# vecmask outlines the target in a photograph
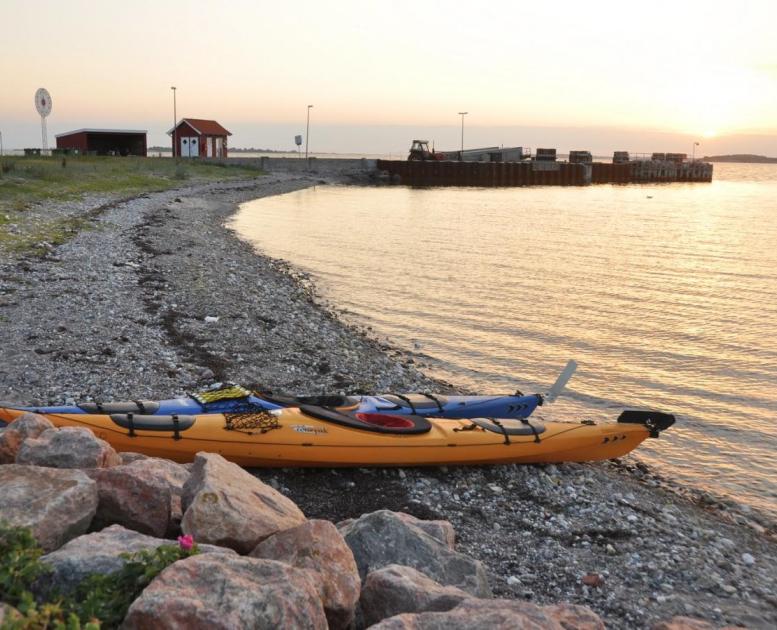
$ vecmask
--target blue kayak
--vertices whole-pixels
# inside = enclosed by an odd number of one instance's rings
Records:
[[[311,405],[364,413],[385,413],[461,419],[477,417],[526,418],[544,401],[541,394],[524,395],[456,396],[429,394],[390,394],[371,396],[278,396],[245,391],[244,395],[228,395],[212,399],[202,394],[221,393],[215,390],[185,397],[157,401],[141,400],[121,402],[86,402],[76,405],[29,407],[21,407],[6,402],[3,406],[43,414],[119,414],[132,413],[142,415],[194,415],[218,413],[231,413],[254,409],[270,410]]]
[[[282,409],[302,406],[315,406],[357,413],[381,413],[457,419],[465,419],[482,417],[526,419],[544,402],[553,402],[576,370],[577,364],[571,359],[547,394],[477,395],[446,395],[427,393],[367,395],[351,396],[341,395],[287,396],[251,391],[233,383],[217,384],[205,391],[183,397],[158,401],[138,400],[119,402],[87,402],[69,406],[22,407],[9,403],[0,403],[2,407],[44,414],[119,414],[154,415],[194,415]]]

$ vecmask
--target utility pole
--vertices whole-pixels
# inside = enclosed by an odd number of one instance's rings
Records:
[[[460,161],[463,161],[464,141],[464,116],[468,114],[468,112],[460,112],[458,113],[461,117],[461,150]]]
[[[307,107],[307,112],[306,135],[305,139],[306,153],[306,165],[309,169],[308,152],[309,132],[310,110],[314,106],[310,103]]]
[[[172,133],[172,157],[175,158],[177,150],[176,149],[176,131],[177,119],[176,88],[174,85],[171,89],[173,93],[174,107],[174,115]]]

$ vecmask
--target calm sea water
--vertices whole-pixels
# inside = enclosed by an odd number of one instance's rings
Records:
[[[564,398],[540,411],[544,419],[614,419],[623,407],[649,407],[676,413],[679,423],[659,440],[648,440],[638,453],[666,474],[777,516],[777,165],[716,164],[714,183],[493,189],[325,186],[246,203],[234,220],[234,227],[264,253],[287,260],[312,274],[322,294],[383,337],[421,357],[428,373],[480,392],[545,391],[569,357],[581,365]]]

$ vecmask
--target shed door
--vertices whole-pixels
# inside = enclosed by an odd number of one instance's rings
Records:
[[[182,137],[180,140],[180,156],[185,158],[191,157],[190,146],[190,141],[194,138],[186,137]]]
[[[206,147],[206,156],[209,158],[213,157],[213,150],[214,138],[210,137],[206,137],[205,139]]]
[[[224,157],[223,154],[223,141],[222,137],[217,137],[216,140],[216,153],[217,157],[221,158]]]

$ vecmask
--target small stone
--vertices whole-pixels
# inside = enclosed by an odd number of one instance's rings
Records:
[[[755,558],[749,553],[743,553],[741,557],[743,563],[748,566],[751,566],[755,564]]]
[[[509,576],[507,579],[507,583],[509,586],[513,586],[520,585],[521,583],[520,579],[514,576]]]
[[[604,578],[598,573],[588,573],[582,577],[581,581],[584,585],[596,588],[603,586],[605,582]]]

